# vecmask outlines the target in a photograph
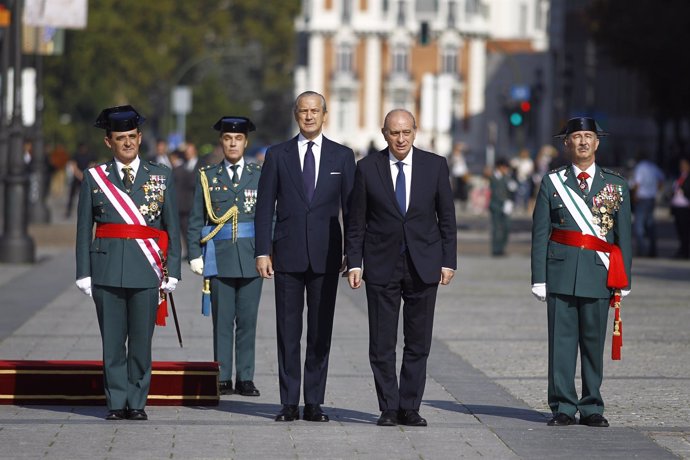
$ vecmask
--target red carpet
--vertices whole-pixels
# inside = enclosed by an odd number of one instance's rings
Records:
[[[0,404],[31,405],[105,405],[105,397],[103,388],[102,361],[6,361],[0,360]],[[218,379],[218,362],[153,362],[152,378],[147,405],[198,406],[214,406],[219,404]]]

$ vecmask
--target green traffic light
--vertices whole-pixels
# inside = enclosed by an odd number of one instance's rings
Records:
[[[509,119],[512,126],[520,126],[523,122],[523,117],[520,113],[515,112],[511,114]]]

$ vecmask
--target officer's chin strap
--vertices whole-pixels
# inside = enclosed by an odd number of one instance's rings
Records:
[[[621,298],[621,289],[615,289],[610,301],[610,307],[614,309],[614,324],[612,340],[612,360],[621,360],[621,349],[623,344],[622,339],[623,334],[622,321],[620,312]]]

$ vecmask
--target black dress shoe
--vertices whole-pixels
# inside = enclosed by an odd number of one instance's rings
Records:
[[[254,385],[253,381],[237,381],[235,389],[235,393],[244,396],[258,397],[260,394],[259,390]]]
[[[303,418],[305,421],[318,422],[328,422],[329,418],[327,414],[324,413],[319,404],[305,404],[303,414]]]
[[[604,418],[601,414],[595,413],[585,417],[580,417],[579,424],[588,426],[593,427],[609,427],[609,423],[606,418]]]
[[[418,411],[414,410],[400,410],[398,414],[398,419],[401,424],[408,426],[427,426],[427,420],[421,417]]]
[[[119,409],[121,410],[112,410],[108,411],[108,413],[105,418],[105,420],[112,421],[118,420],[122,420],[126,418],[126,413],[124,409]]]
[[[575,418],[563,413],[558,412],[547,422],[547,426],[566,426],[575,424]]]
[[[229,395],[233,394],[233,391],[232,380],[228,380],[230,381],[220,381],[219,384],[219,394],[224,395]]]
[[[130,409],[128,412],[128,416],[126,417],[130,420],[137,421],[143,421],[148,420],[148,418],[146,412],[142,409]]]
[[[297,405],[292,405],[284,404],[280,412],[276,416],[274,420],[280,422],[288,422],[297,420],[299,417],[299,411]]]
[[[381,415],[377,421],[377,426],[396,426],[398,423],[398,415],[397,411],[393,410],[383,410]]]

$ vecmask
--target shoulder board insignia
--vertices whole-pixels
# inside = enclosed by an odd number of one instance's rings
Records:
[[[563,165],[550,171],[549,173],[552,173],[561,171],[567,168],[569,166],[567,165]]]
[[[620,173],[607,168],[603,168],[603,167],[601,168],[602,172],[620,177],[620,178],[624,179],[622,175]]]

